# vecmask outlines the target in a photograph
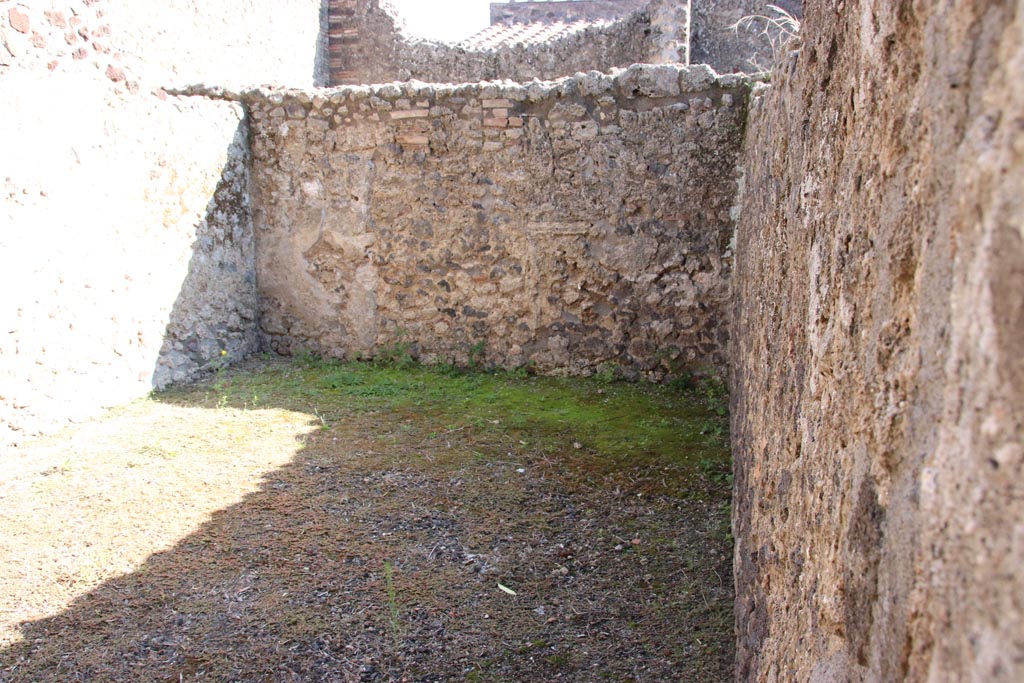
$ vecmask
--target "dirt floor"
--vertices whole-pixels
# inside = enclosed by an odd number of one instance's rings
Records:
[[[387,364],[338,364],[311,359],[254,361],[196,384],[134,403],[102,418],[4,454],[0,461],[0,681],[322,681],[327,682],[732,681],[733,647],[729,464],[723,391],[711,381],[687,389],[595,380],[573,380],[413,366],[396,356]]]

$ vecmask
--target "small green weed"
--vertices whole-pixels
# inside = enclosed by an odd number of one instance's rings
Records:
[[[622,376],[620,367],[615,363],[601,363],[593,377],[598,381],[605,384],[609,384],[621,379]]]
[[[396,339],[392,344],[382,347],[374,358],[374,363],[380,366],[401,369],[409,369],[419,364],[413,354],[413,345],[407,340],[403,331],[399,331]]]
[[[394,567],[390,561],[384,561],[384,574],[388,608],[388,627],[397,646],[401,636],[400,612],[398,606],[397,591],[394,581]]]
[[[732,534],[731,517],[731,503],[727,501],[722,503],[719,509],[719,513],[717,519],[717,524],[713,531],[714,537],[731,547],[734,542],[734,538]],[[728,482],[731,487],[732,479],[731,473],[728,478]]]
[[[226,408],[228,404],[228,389],[227,382],[224,375],[228,362],[227,358],[228,354],[227,350],[221,349],[218,356],[210,363],[214,370],[215,376],[213,384],[213,389],[219,396],[217,404],[217,408],[222,409]]]
[[[505,371],[506,376],[511,379],[520,380],[528,379],[532,375],[536,374],[536,370],[534,364],[532,363],[511,369]]]
[[[320,355],[305,349],[298,349],[293,355],[294,361],[299,367],[306,368],[316,368],[322,365],[323,359]]]
[[[481,369],[486,349],[486,342],[482,340],[472,345],[469,351],[469,368],[472,370],[476,370]]]
[[[713,408],[717,414],[724,415],[728,410],[728,390],[724,381],[720,378],[716,376],[711,376],[702,382],[700,388],[702,394],[709,407]]]
[[[703,477],[714,484],[732,486],[733,480],[733,474],[730,462],[718,459],[704,458],[698,462],[698,469]]]

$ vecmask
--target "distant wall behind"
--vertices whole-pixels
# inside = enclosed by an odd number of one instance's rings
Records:
[[[285,353],[305,350],[337,357],[373,356],[383,348],[404,343],[424,361],[466,363],[469,359],[511,367],[529,365],[546,372],[590,373],[604,366],[656,379],[675,371],[724,369],[727,334],[726,308],[731,270],[732,209],[737,188],[736,157],[743,134],[747,87],[741,79],[716,80],[707,68],[637,66],[610,76],[583,76],[546,84],[437,86],[409,84],[333,90],[322,93],[261,91],[247,96],[253,114],[254,198],[262,334],[266,348]]]

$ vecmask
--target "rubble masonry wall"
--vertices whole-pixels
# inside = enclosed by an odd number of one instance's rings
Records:
[[[301,349],[336,357],[373,356],[379,349],[406,343],[424,361],[466,363],[470,358],[510,367],[532,365],[544,372],[589,373],[604,365],[656,379],[676,370],[724,367],[736,173],[736,157],[743,134],[748,84],[739,77],[716,78],[709,68],[648,65],[524,86],[506,82],[447,86],[402,84],[317,91],[254,91],[241,96],[252,110],[254,169],[253,173],[261,329],[265,347],[285,354]]]

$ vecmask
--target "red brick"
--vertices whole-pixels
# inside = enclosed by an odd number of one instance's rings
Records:
[[[400,110],[400,111],[391,111],[391,119],[427,118],[429,114],[429,110]]]
[[[46,38],[42,35],[37,32],[33,32],[31,39],[31,42],[33,46],[39,49],[45,48],[47,44]]]
[[[125,80],[125,74],[123,70],[111,64],[112,65],[108,65],[106,72],[107,77],[111,80],[115,82],[120,82]]]
[[[481,105],[485,108],[511,108],[513,105],[511,101],[507,99],[484,99]]]
[[[11,27],[20,33],[27,34],[30,29],[30,20],[28,15],[15,8],[10,8],[8,16]]]
[[[400,134],[396,136],[396,140],[399,144],[418,145],[429,145],[429,137],[422,135],[407,135]]]
[[[85,59],[90,53],[84,48],[79,48],[73,52],[72,57],[77,60]]]
[[[51,25],[57,28],[66,28],[67,22],[65,15],[63,13],[55,11],[46,11],[44,14]]]

